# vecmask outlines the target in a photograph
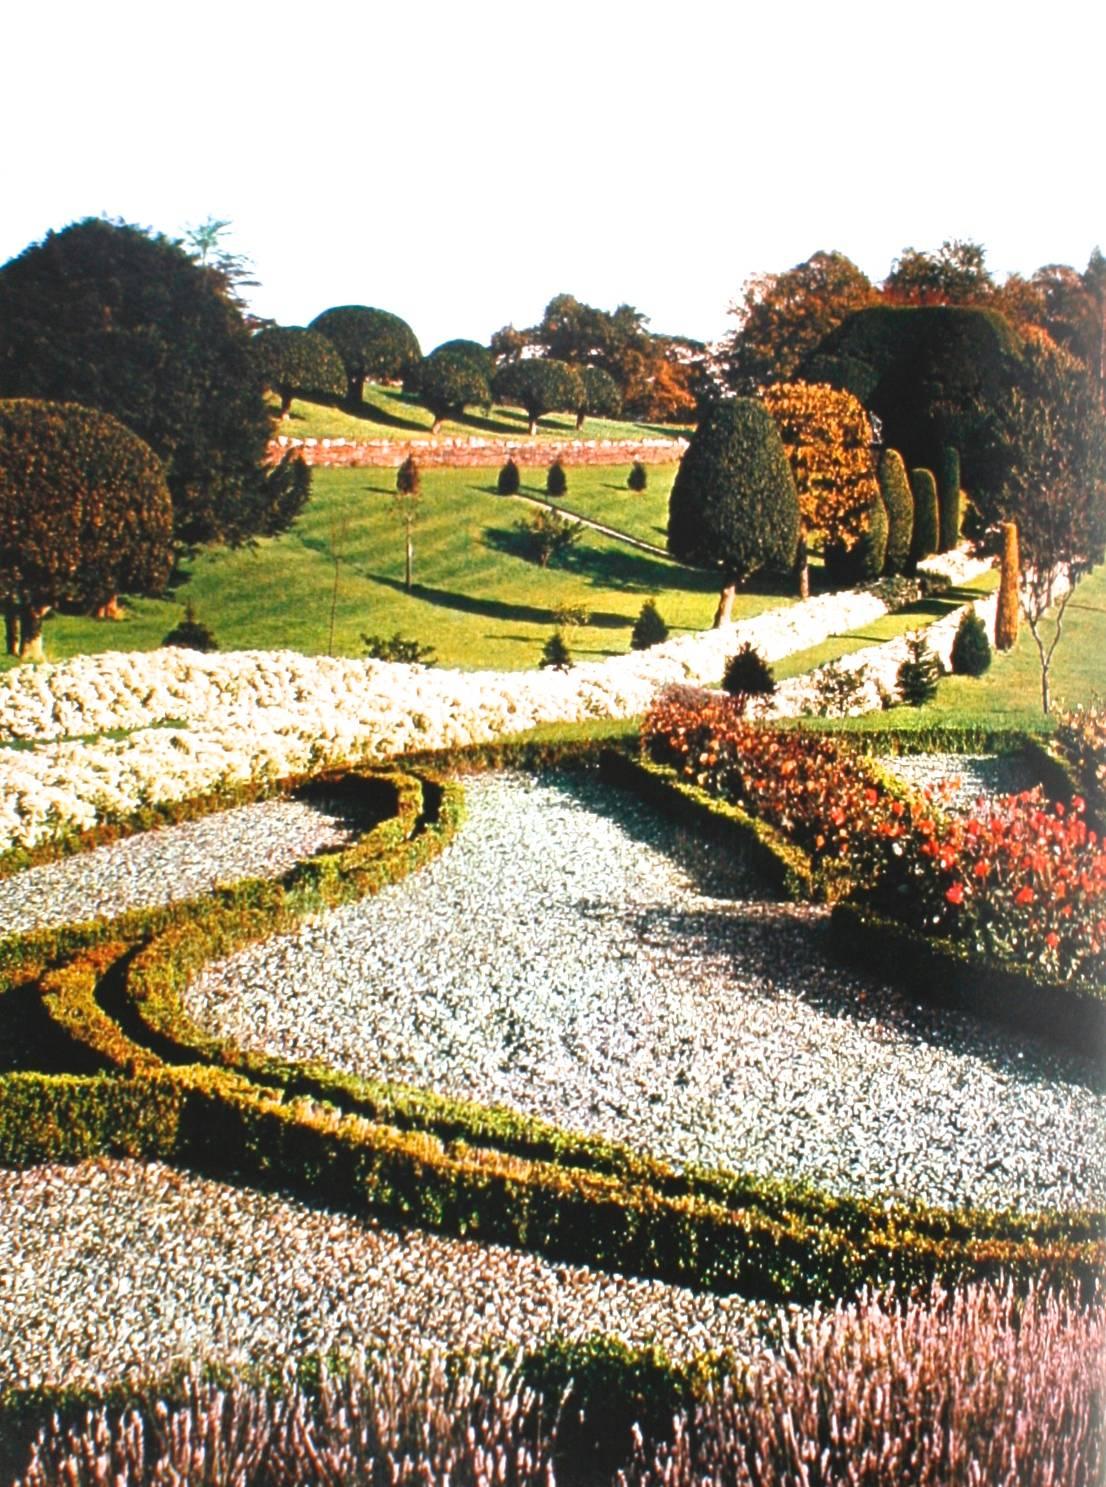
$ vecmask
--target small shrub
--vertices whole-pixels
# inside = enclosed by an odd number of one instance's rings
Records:
[[[627,479],[627,485],[630,490],[636,493],[642,493],[647,488],[647,471],[645,465],[639,461],[634,461]]]
[[[397,470],[396,489],[399,494],[409,496],[416,495],[420,492],[421,484],[421,475],[413,455],[409,455]]]
[[[557,457],[548,469],[546,481],[546,493],[553,498],[559,498],[565,495],[567,488],[567,476],[561,459]]]
[[[727,662],[721,686],[730,696],[740,700],[746,705],[750,699],[755,697],[767,699],[776,692],[776,682],[771,668],[752,645],[747,642]]]
[[[527,520],[520,520],[515,527],[526,539],[530,554],[540,566],[547,567],[553,559],[563,556],[579,539],[582,533],[581,524],[554,511],[542,508],[538,510]]]
[[[405,637],[397,630],[390,638],[374,634],[363,634],[361,638],[364,645],[366,658],[408,664],[435,665],[436,659],[434,647],[421,645],[417,640]]]
[[[185,607],[184,618],[165,637],[162,642],[163,646],[185,648],[207,653],[219,650],[217,639],[209,627],[197,619],[193,602],[188,600]]]
[[[520,487],[520,474],[518,466],[513,458],[509,458],[505,464],[500,469],[497,480],[497,488],[498,494],[508,496],[517,494]]]
[[[835,660],[819,668],[812,677],[812,693],[802,703],[802,713],[806,716],[833,717],[847,716],[866,702],[871,672],[866,665],[851,670]],[[885,707],[891,701],[881,690],[881,701]]]
[[[558,629],[551,634],[544,644],[539,664],[541,669],[552,669],[565,671],[571,668],[571,657],[562,631]]]
[[[630,644],[632,650],[645,650],[666,640],[670,631],[662,616],[654,599],[648,599],[644,603],[633,627]]]
[[[897,676],[898,691],[903,701],[912,706],[919,707],[933,700],[936,695],[941,674],[940,662],[930,649],[924,634],[916,633],[907,640],[908,657],[898,669]]]
[[[951,666],[954,674],[975,677],[981,676],[989,667],[991,662],[991,647],[985,623],[976,612],[974,605],[969,605],[960,621],[951,651]]]

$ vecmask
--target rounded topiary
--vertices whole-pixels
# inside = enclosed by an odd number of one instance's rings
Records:
[[[559,498],[567,492],[567,475],[562,461],[558,456],[547,470],[546,491],[550,497]]]
[[[1012,649],[1017,640],[1019,621],[1020,562],[1017,525],[1013,522],[1006,522],[1002,524],[1003,546],[995,625],[995,650],[1004,651]]]
[[[881,495],[877,489],[873,494],[869,506],[866,529],[857,544],[856,562],[860,579],[864,581],[878,579],[884,570],[889,532],[888,514]]]
[[[897,677],[898,692],[903,701],[912,706],[919,707],[933,700],[937,693],[941,670],[940,663],[929,647],[924,634],[915,634],[907,640],[908,657],[898,668]]]
[[[520,487],[520,474],[518,466],[513,458],[509,458],[499,471],[497,482],[497,490],[500,495],[516,495]]]
[[[413,455],[409,455],[398,468],[396,479],[396,491],[403,495],[418,495],[421,485],[421,474]]]
[[[946,445],[942,450],[938,472],[939,552],[947,552],[956,548],[960,540],[962,516],[961,469],[958,449]]]
[[[938,549],[940,530],[937,485],[933,474],[929,469],[920,468],[911,471],[911,482],[914,505],[914,523],[911,553],[911,561],[915,563],[935,554]]]
[[[985,623],[976,611],[974,605],[969,605],[960,620],[951,651],[951,666],[954,674],[976,677],[981,676],[990,666],[992,653]]]
[[[647,468],[641,461],[634,461],[627,479],[627,485],[630,490],[636,493],[642,493],[647,488]]]
[[[568,670],[571,666],[571,657],[563,635],[560,630],[555,630],[548,638],[544,644],[539,665],[543,669]]]
[[[888,520],[887,546],[884,567],[887,574],[902,574],[908,566],[912,545],[914,518],[914,502],[903,459],[897,450],[886,448],[881,453],[878,469],[878,481]]]
[[[421,350],[417,338],[409,325],[398,316],[378,308],[359,305],[330,307],[312,320],[308,328],[325,336],[335,347],[343,363],[347,381],[347,399],[354,408],[361,407],[365,380],[394,380],[402,377],[421,360]]]
[[[630,644],[632,650],[645,650],[666,640],[669,634],[669,629],[660,613],[655,600],[648,598],[644,603],[633,627]]]
[[[184,648],[207,653],[217,651],[219,647],[214,635],[208,626],[197,619],[193,603],[189,601],[185,605],[184,618],[163,638],[162,646]]]
[[[727,662],[722,682],[723,689],[735,698],[766,697],[773,695],[777,685],[771,668],[759,653],[750,643],[746,642]]]

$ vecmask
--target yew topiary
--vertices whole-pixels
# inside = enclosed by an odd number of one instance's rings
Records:
[[[990,666],[992,657],[991,646],[984,621],[976,612],[974,605],[969,605],[962,616],[953,642],[950,659],[953,673],[973,677],[981,676]]]
[[[399,317],[386,311],[360,304],[329,308],[313,319],[308,328],[325,336],[334,346],[342,360],[346,372],[348,401],[355,410],[362,405],[364,384],[368,380],[393,380],[404,377],[421,359],[421,350],[412,328]]]
[[[938,471],[939,552],[947,552],[956,548],[960,540],[962,513],[962,504],[960,459],[958,449],[946,445],[942,450]]]
[[[567,476],[562,460],[558,457],[550,466],[547,472],[546,485],[546,491],[549,496],[556,499],[564,496],[567,490]]]
[[[646,466],[640,461],[634,461],[627,479],[627,486],[631,491],[641,494],[647,487],[648,478]]]
[[[911,483],[914,505],[914,519],[911,558],[912,564],[936,554],[939,542],[939,512],[936,479],[929,469],[920,468],[911,471]]]
[[[914,518],[914,502],[904,463],[898,450],[887,448],[881,454],[878,469],[880,491],[887,514],[888,525],[885,572],[892,575],[903,573],[908,566],[912,545]]]
[[[633,627],[630,644],[631,650],[645,650],[666,640],[669,634],[668,626],[661,615],[655,599],[649,599],[644,602]]]
[[[505,464],[500,469],[497,480],[497,490],[500,495],[512,496],[518,493],[520,486],[520,473],[518,465],[513,458],[509,458]]]

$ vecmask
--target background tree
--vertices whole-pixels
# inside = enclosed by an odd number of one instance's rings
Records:
[[[413,455],[408,455],[397,471],[395,495],[393,499],[393,508],[404,530],[405,544],[405,590],[410,593],[412,586],[413,550],[413,530],[417,519],[421,498],[421,475]]]
[[[514,362],[508,362],[498,369],[493,379],[493,392],[499,400],[523,407],[528,417],[530,435],[536,434],[539,418],[550,412],[559,411],[575,413],[581,403],[582,393],[579,376],[573,368],[560,360],[545,358],[530,358]]]
[[[200,266],[217,276],[223,290],[243,311],[247,325],[252,328],[256,322],[247,312],[241,290],[258,287],[259,282],[254,276],[254,266],[247,256],[231,251],[225,239],[232,225],[229,219],[217,219],[209,215],[202,224],[186,227],[182,241],[185,252]]]
[[[923,252],[911,247],[905,248],[881,286],[884,301],[891,304],[915,306],[951,305],[988,305],[994,297],[996,285],[985,265],[985,251],[982,246],[969,240],[945,240],[936,253]]]
[[[462,416],[466,406],[472,404],[487,405],[491,399],[491,389],[487,374],[473,355],[463,350],[456,350],[447,345],[437,349],[413,367],[405,379],[405,388],[419,403],[430,411],[433,417],[432,433],[437,434],[445,418]]]
[[[623,402],[621,389],[613,377],[601,367],[584,366],[578,369],[582,398],[576,412],[576,425],[578,429],[583,428],[586,416],[609,418],[618,418],[622,411]]]
[[[0,269],[0,396],[77,402],[113,415],[149,444],[162,460],[173,503],[175,537],[180,543],[241,542],[272,528],[276,495],[263,464],[271,428],[260,375],[251,355],[249,332],[217,274],[196,264],[176,243],[129,226],[89,218],[46,237]]]
[[[1062,634],[1066,609],[1079,579],[1106,556],[1106,419],[1091,376],[1076,359],[1043,337],[1028,342],[1018,383],[996,412],[1006,472],[997,495],[975,500],[979,546],[992,551],[1002,522],[1016,522],[1022,569],[1020,592],[1021,606],[1039,655],[1042,709],[1047,714],[1051,707],[1050,670]]]
[[[1082,362],[1094,381],[1100,402],[1106,406],[1106,258],[1097,246],[1091,254],[1086,269],[1081,273],[1065,265],[1048,265],[1037,271],[1031,283],[1041,296],[1041,312],[1036,322],[1057,343]]]
[[[910,557],[913,533],[913,498],[904,463],[898,450],[886,448],[881,452],[877,473],[880,489],[888,519],[888,531],[885,569],[888,574],[899,574],[906,570]]]
[[[328,308],[311,321],[309,328],[325,336],[334,346],[342,360],[347,378],[347,402],[355,410],[362,406],[365,380],[385,381],[401,379],[422,358],[419,343],[409,325],[397,315],[373,307],[352,305]]]
[[[255,332],[249,347],[265,385],[281,398],[280,418],[288,416],[293,398],[303,396],[321,399],[340,398],[347,388],[343,364],[332,343],[317,332],[298,327],[270,326]]]
[[[773,384],[762,391],[762,401],[778,427],[794,478],[804,530],[849,552],[866,532],[878,484],[873,460],[871,423],[859,401],[849,393],[820,384],[791,382]]]
[[[0,601],[4,606],[9,650],[31,659],[41,656],[41,624],[48,610],[67,603],[89,610],[104,605],[120,591],[160,593],[171,567],[172,505],[161,462],[149,446],[111,416],[76,405],[19,399],[0,402]]]
[[[669,502],[668,549],[680,561],[723,570],[723,584],[714,624],[727,622],[738,585],[760,570],[789,574],[794,558],[800,526],[798,495],[778,428],[762,404],[750,399],[739,399],[709,408],[688,445],[674,482]]]
[[[747,280],[731,312],[737,319],[737,329],[722,343],[721,362],[729,384],[741,393],[752,393],[761,385],[791,379],[805,356],[849,314],[875,302],[877,294],[867,277],[843,253],[819,251],[787,272],[758,274]]]

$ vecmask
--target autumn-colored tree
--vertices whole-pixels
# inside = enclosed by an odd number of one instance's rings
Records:
[[[987,305],[995,294],[995,284],[985,265],[985,251],[982,246],[969,240],[945,240],[938,252],[930,253],[910,247],[905,248],[881,286],[884,302],[891,304],[915,306],[940,305]]]
[[[739,325],[723,344],[722,359],[727,379],[737,391],[752,393],[760,386],[791,379],[803,358],[850,313],[876,302],[876,291],[861,270],[839,251],[819,251],[787,272],[758,274],[744,282],[740,300],[730,308]]]
[[[1000,651],[1007,651],[1013,648],[1018,636],[1020,607],[1019,603],[1020,567],[1017,526],[1015,522],[1010,521],[1001,524],[1002,541],[1000,578],[995,621],[995,648]]]
[[[872,428],[862,405],[850,394],[822,384],[787,382],[774,384],[762,390],[761,399],[778,426],[795,481],[803,524],[808,534],[816,534],[849,552],[866,532],[872,504],[879,492],[872,452]]]
[[[119,592],[160,593],[170,572],[173,511],[162,463],[146,443],[110,415],[76,405],[18,399],[0,402],[0,601],[5,613],[9,650],[28,658],[40,658],[42,621],[50,609],[67,603],[89,611],[105,605]]]
[[[1049,265],[1038,270],[1031,282],[1042,296],[1042,310],[1038,323],[1054,341],[1082,362],[1094,381],[1100,401],[1106,405],[1106,256],[1096,247],[1090,256],[1086,269],[1081,273],[1065,265]]]

